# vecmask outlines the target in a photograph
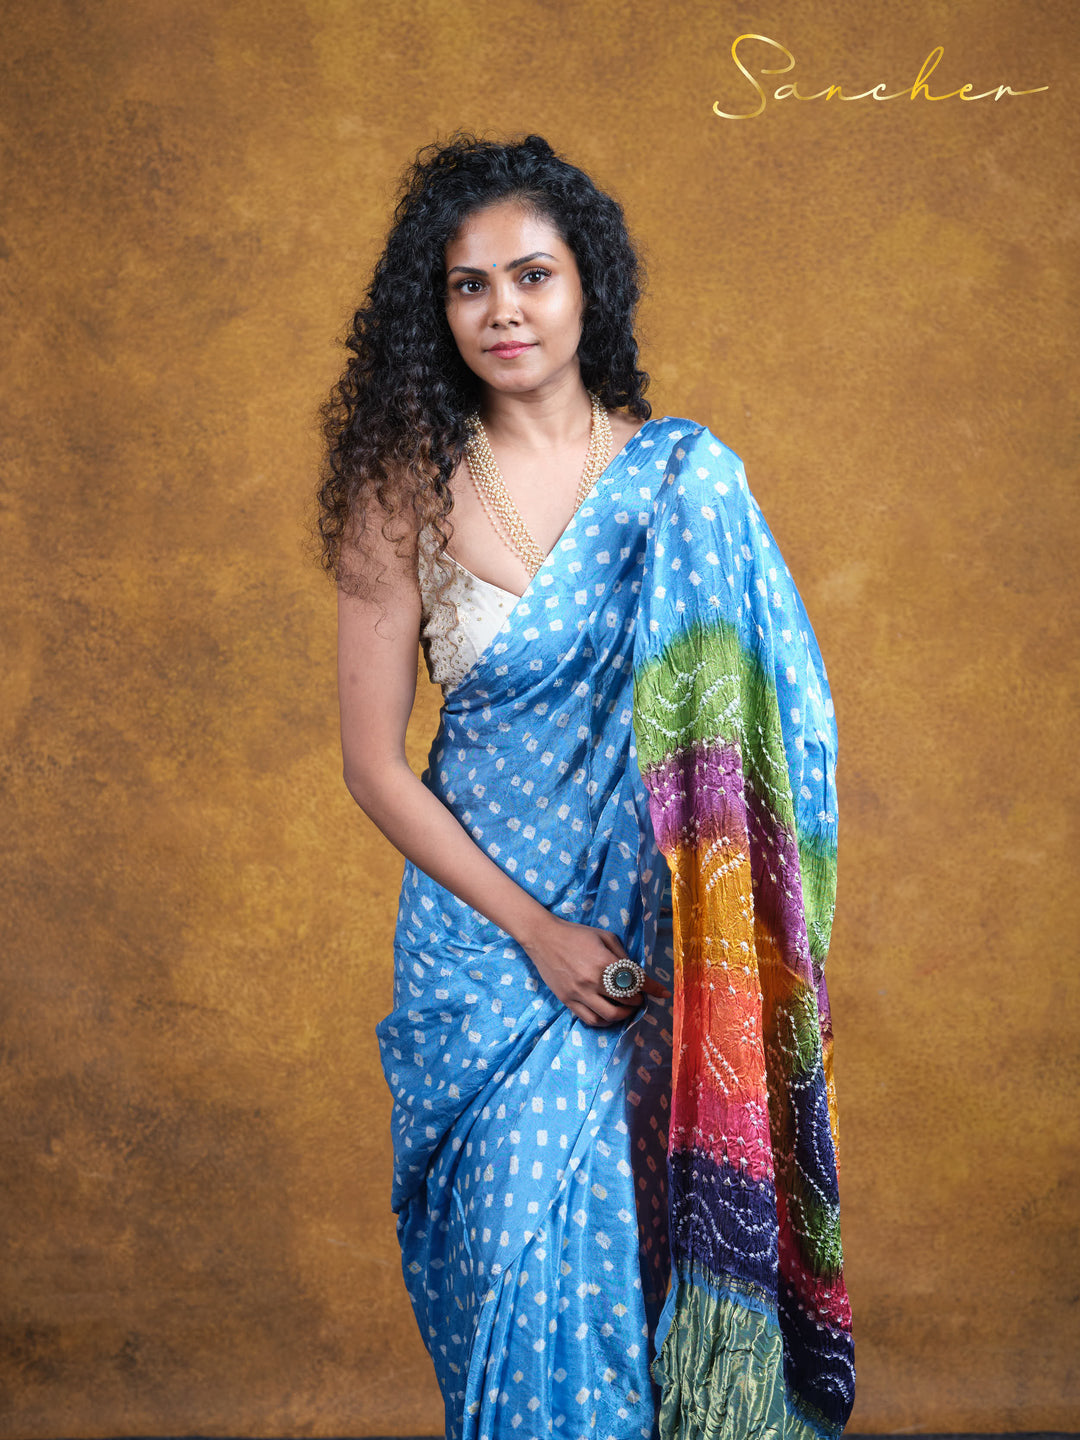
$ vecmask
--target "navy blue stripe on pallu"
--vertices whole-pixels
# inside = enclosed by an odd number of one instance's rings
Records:
[[[851,1333],[820,1324],[808,1315],[800,1305],[798,1295],[786,1281],[780,1280],[778,1310],[784,1345],[785,1382],[789,1390],[833,1424],[841,1426],[851,1411],[855,1377],[853,1339]]]
[[[760,1287],[770,1297],[776,1296],[778,1279],[778,1232],[776,1195],[773,1185],[768,1180],[750,1181],[736,1168],[718,1162],[699,1151],[678,1151],[668,1159],[671,1190],[671,1248],[673,1259],[702,1265],[716,1277],[733,1276]]]
[[[789,1096],[795,1122],[795,1162],[798,1170],[830,1206],[839,1207],[838,1177],[829,1115],[827,1089],[822,1060],[818,1054],[811,1069],[793,1076]]]

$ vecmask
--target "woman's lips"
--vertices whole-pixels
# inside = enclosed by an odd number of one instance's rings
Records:
[[[523,353],[532,347],[533,342],[501,346],[491,347],[489,352],[494,354],[501,358],[513,358]]]

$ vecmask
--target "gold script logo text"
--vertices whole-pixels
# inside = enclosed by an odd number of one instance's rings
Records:
[[[931,50],[910,86],[887,94],[886,82],[881,82],[859,93],[847,94],[839,83],[812,94],[801,93],[795,81],[778,86],[770,97],[775,101],[793,99],[801,101],[838,99],[844,101],[866,100],[887,101],[905,98],[912,100],[923,99],[934,102],[958,97],[964,101],[976,101],[993,96],[996,102],[1006,95],[1015,96],[1028,95],[1048,90],[1048,84],[1025,90],[1015,90],[1005,83],[974,94],[974,85],[968,82],[954,91],[932,95],[928,81],[943,57],[944,47],[940,45]],[[758,76],[774,76],[788,73],[795,67],[795,57],[785,46],[766,36],[748,33],[737,36],[731,47],[731,56],[737,68],[753,88],[758,101],[755,109],[738,114],[723,111],[717,101],[712,107],[715,114],[722,118],[735,120],[756,118],[765,111],[769,98]],[[745,64],[740,55],[740,47],[747,41],[758,41],[779,52],[787,62],[775,67],[757,66],[757,74]]]

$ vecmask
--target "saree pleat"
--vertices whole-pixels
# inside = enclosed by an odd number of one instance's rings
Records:
[[[393,1105],[395,1207],[406,1284],[442,1389],[450,1440],[536,1436],[661,1437],[839,1434],[853,1401],[850,1329],[839,1236],[832,1040],[824,973],[835,885],[835,733],[823,668],[804,610],[732,453],[692,421],[650,420],[612,462],[475,668],[447,694],[424,780],[488,854],[556,915],[616,931],[630,955],[674,988],[673,1003],[651,998],[625,1023],[607,1031],[584,1026],[554,998],[513,939],[407,862],[396,932],[394,1006],[377,1030]],[[661,929],[661,898],[670,873],[673,918]]]

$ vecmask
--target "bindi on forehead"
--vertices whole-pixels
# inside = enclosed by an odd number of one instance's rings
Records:
[[[547,260],[557,264],[557,258],[549,252],[535,251],[530,254],[518,257],[506,263],[503,267],[508,270],[516,269],[539,259]],[[477,267],[464,265],[455,265],[447,272],[448,276],[458,272],[466,274],[478,274],[482,273]],[[497,268],[497,262],[491,262],[491,268]]]

